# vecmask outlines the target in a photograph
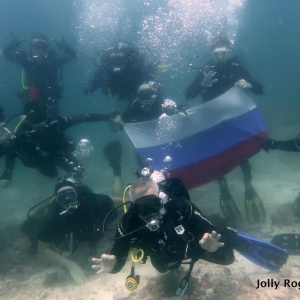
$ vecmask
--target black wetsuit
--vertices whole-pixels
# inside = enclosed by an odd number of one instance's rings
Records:
[[[187,100],[190,100],[201,94],[204,102],[211,100],[219,96],[227,91],[234,86],[236,82],[242,79],[246,80],[252,86],[249,90],[255,94],[259,95],[263,95],[263,89],[262,85],[252,78],[250,74],[241,66],[236,58],[233,58],[223,64],[217,64],[213,61],[209,61],[207,65],[203,69],[198,72],[193,81],[189,86],[186,91],[185,95]],[[208,73],[209,71],[216,72],[216,73],[211,80],[217,79],[218,81],[207,87],[203,87],[201,84],[205,77],[205,73]]]
[[[84,88],[83,94],[88,95],[92,94],[96,89],[101,88],[103,93],[107,95],[108,94],[117,95],[120,100],[128,100],[130,101],[136,98],[137,94],[138,88],[141,84],[154,80],[154,79],[147,66],[138,62],[134,62],[129,65],[120,73],[115,73],[111,70],[101,65],[96,71],[91,79],[87,83]]]
[[[77,209],[72,210],[72,213],[68,213],[60,215],[63,209],[54,199],[45,210],[45,214],[40,216],[39,229],[37,232],[37,238],[42,242],[51,244],[61,250],[71,250],[70,245],[72,246],[74,251],[79,242],[88,241],[90,242],[91,247],[95,247],[96,243],[103,235],[103,222],[108,212],[114,208],[113,200],[109,196],[100,194],[94,194],[89,188],[84,185],[80,185],[76,190],[78,194],[78,200],[80,204]],[[116,217],[116,213],[111,216],[107,223],[112,222]],[[27,224],[27,232],[30,234],[29,230],[30,226]],[[33,224],[32,221],[26,221],[30,224]]]
[[[299,136],[295,139],[288,140],[282,141],[280,141],[269,139],[266,141],[263,147],[263,149],[267,151],[270,150],[279,150],[291,152],[300,152]]]
[[[22,92],[20,96],[28,101],[40,101],[45,105],[49,117],[53,119],[58,117],[59,114],[58,109],[58,102],[62,97],[62,88],[58,83],[59,72],[63,65],[72,60],[76,55],[75,51],[66,45],[61,49],[64,54],[59,56],[54,50],[50,48],[45,56],[36,55],[33,49],[30,48],[28,51],[19,51],[18,49],[19,43],[12,43],[3,49],[3,54],[5,58],[22,66],[25,72],[22,76],[26,87]]]
[[[109,49],[104,51],[102,56],[101,63],[93,75],[84,87],[83,92],[84,95],[91,95],[96,89],[101,88],[103,93],[106,95],[111,94],[112,96],[116,95],[119,100],[124,100],[133,101],[137,96],[139,86],[144,83],[151,81],[155,82],[154,71],[153,67],[145,63],[145,60],[142,54],[134,47],[128,47],[125,51],[119,50],[116,47],[110,50]],[[115,72],[114,68],[111,61],[110,54],[115,52],[124,54],[124,65],[122,65],[119,72]]]
[[[15,163],[15,159],[19,158],[25,166],[38,169],[44,176],[55,177],[57,176],[56,164],[70,174],[79,175],[84,170],[80,168],[79,162],[73,154],[75,148],[73,140],[65,135],[64,131],[70,127],[81,123],[88,122],[109,121],[109,115],[93,114],[84,114],[85,115],[59,117],[57,120],[50,121],[46,123],[35,124],[25,121],[21,123],[17,131],[13,136],[0,146],[0,154],[6,155],[6,161],[4,173],[2,175],[1,180],[11,180],[13,170]]]
[[[182,261],[191,257],[195,261],[202,259],[211,262],[224,265],[231,264],[234,260],[234,256],[232,244],[232,236],[228,229],[220,230],[218,229],[206,219],[192,203],[186,199],[174,198],[165,204],[166,213],[164,214],[159,231],[151,231],[145,227],[145,223],[136,215],[132,213],[134,207],[131,207],[118,223],[118,227],[116,233],[116,238],[128,234],[139,228],[144,228],[139,231],[126,237],[116,240],[110,254],[116,256],[116,263],[111,273],[117,273],[122,269],[126,261],[131,246],[143,249],[145,253],[144,260],[149,256],[152,264],[159,272],[165,272],[170,269],[179,267]],[[201,248],[198,242],[206,232],[210,233],[214,230],[222,234],[221,242],[225,242],[225,246],[220,248],[215,252],[211,253]],[[175,228],[181,225],[185,230],[184,235],[177,234]]]

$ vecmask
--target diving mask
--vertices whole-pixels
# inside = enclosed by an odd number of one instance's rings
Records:
[[[33,39],[32,42],[33,48],[38,51],[41,51],[46,52],[48,49],[48,42],[46,40],[40,39]]]
[[[76,190],[72,187],[68,186],[64,187],[63,187],[57,191],[56,200],[65,210],[60,214],[64,214],[69,212],[70,210],[77,209],[79,205],[79,203],[77,199],[77,194]]]
[[[47,58],[49,50],[49,45],[47,41],[42,39],[33,39],[32,42],[32,58],[37,59],[43,58]]]
[[[140,198],[135,201],[134,204],[137,210],[137,214],[141,220],[142,219],[146,224],[146,227],[151,231],[156,231],[160,229],[161,219],[162,221],[162,216],[165,212],[165,209],[164,209],[160,198],[153,194],[149,195],[147,195]]]
[[[228,48],[224,47],[218,47],[214,49],[212,53],[213,55],[214,60],[217,62],[225,62],[229,59],[231,51]]]
[[[109,60],[109,64],[111,68],[115,73],[119,72],[125,67],[127,60],[123,53],[112,53],[110,56]]]

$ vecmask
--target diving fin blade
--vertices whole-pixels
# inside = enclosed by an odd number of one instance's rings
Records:
[[[290,233],[286,233],[284,234],[280,234],[274,235],[271,241],[271,243],[283,249],[287,250],[288,253],[292,255],[300,255],[300,234]]]
[[[236,242],[234,248],[237,251],[242,255],[255,264],[270,271],[275,272],[279,271],[280,268],[285,264],[287,260],[289,255],[287,251],[278,247],[277,246],[262,240],[254,238],[236,232]]]
[[[220,197],[220,206],[223,213],[226,219],[231,220],[232,220],[236,223],[242,223],[243,220],[240,212],[229,191],[230,190],[221,190]]]
[[[263,223],[265,222],[266,218],[266,214],[264,206],[262,201],[255,190],[252,185],[251,185],[246,188],[245,193],[245,208],[248,222],[252,224]]]
[[[187,289],[189,285],[189,280],[184,277],[181,281],[180,284],[179,288],[176,291],[176,296],[180,297],[181,299],[184,296]]]

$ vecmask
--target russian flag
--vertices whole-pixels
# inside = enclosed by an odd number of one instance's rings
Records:
[[[234,87],[222,95],[210,101],[187,110],[187,116],[181,114],[149,121],[137,123],[126,123],[124,128],[137,151],[140,159],[154,169],[166,171],[169,177],[178,177],[190,188],[202,185],[218,178],[228,173],[246,159],[257,153],[264,143],[267,137],[264,125],[258,109],[250,97],[241,88]]]

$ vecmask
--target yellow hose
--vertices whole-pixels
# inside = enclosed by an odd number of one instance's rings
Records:
[[[123,203],[127,202],[126,201],[126,194],[131,186],[132,185],[128,185],[124,190],[123,195]],[[125,214],[127,212],[127,208],[125,204],[124,206],[124,210]]]
[[[25,85],[25,78],[24,80],[25,76],[25,72],[23,68],[22,73],[21,79],[22,85],[22,89],[26,89],[25,90],[29,88]]]
[[[14,133],[16,133],[20,125],[24,122],[27,117],[27,116],[23,117],[22,119],[17,125],[14,131]]]
[[[142,249],[138,249],[134,250],[131,246],[130,252],[131,254],[132,263],[139,263],[144,257],[144,250]],[[123,195],[123,203],[127,202],[126,201],[126,194],[131,186],[132,185],[128,185],[124,190]],[[125,214],[127,212],[127,208],[125,204],[124,206],[124,210]]]

